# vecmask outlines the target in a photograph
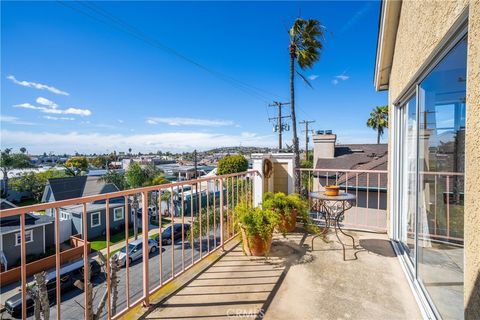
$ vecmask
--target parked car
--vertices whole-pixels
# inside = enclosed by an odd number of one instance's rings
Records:
[[[143,239],[138,239],[128,244],[128,252],[129,264],[131,264],[136,260],[142,258],[143,254]],[[114,254],[117,258],[120,266],[126,266],[127,247],[124,247],[120,250]],[[150,238],[148,243],[149,249],[149,253],[154,253],[158,250],[158,246],[156,241]]]
[[[171,225],[167,227],[162,231],[162,244],[165,244],[170,245],[172,242],[172,227]],[[175,241],[182,238],[182,224],[180,223],[175,223],[173,226],[173,237],[174,241]],[[191,225],[189,224],[183,224],[184,231],[185,235],[190,229]],[[158,236],[154,239],[158,244],[161,238],[157,235]]]
[[[74,284],[76,280],[84,281],[83,273],[84,275],[84,264],[83,260],[79,260],[61,267],[60,272],[60,291],[63,292],[68,291],[74,288]],[[21,317],[22,313],[22,294],[18,293],[5,301],[5,310],[13,317]],[[56,270],[48,272],[46,276],[46,284],[49,301],[53,303],[56,299]],[[101,268],[97,261],[90,259],[90,276],[91,278],[95,277],[101,273]],[[34,300],[27,292],[26,297],[26,303],[27,313],[29,314],[33,313],[34,307]],[[38,290],[35,283],[31,285],[32,290]]]

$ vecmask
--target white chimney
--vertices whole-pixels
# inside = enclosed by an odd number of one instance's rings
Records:
[[[333,159],[335,154],[335,150],[336,136],[331,130],[320,130],[313,136],[314,150],[314,167],[318,159]]]

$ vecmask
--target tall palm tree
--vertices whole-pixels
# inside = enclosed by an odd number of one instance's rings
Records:
[[[300,168],[300,162],[299,143],[297,133],[295,109],[295,95],[294,78],[296,73],[309,85],[308,81],[299,72],[295,70],[295,61],[302,70],[310,68],[319,60],[321,52],[323,48],[324,33],[324,29],[318,20],[312,19],[305,20],[301,18],[297,18],[289,32],[290,42],[289,46],[290,62],[290,79],[291,111],[293,138],[293,150],[295,157],[295,168]],[[300,175],[299,171],[295,171],[295,191],[300,192]]]
[[[380,140],[384,132],[384,128],[388,128],[388,107],[389,106],[386,105],[382,106],[376,106],[370,114],[370,118],[367,121],[366,125],[372,129],[377,131],[377,144],[380,144]]]

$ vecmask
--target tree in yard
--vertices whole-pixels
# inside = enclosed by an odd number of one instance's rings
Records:
[[[148,180],[144,171],[138,163],[132,163],[127,170],[125,174],[125,180],[127,188],[137,188],[142,186]],[[133,196],[132,206],[134,214],[133,221],[134,233],[135,241],[138,237],[138,219],[137,214],[139,205],[138,200],[138,195],[135,193]]]
[[[130,188],[137,188],[142,187],[147,180],[147,176],[145,172],[138,163],[135,162],[130,165],[125,173],[125,177],[126,185]]]
[[[178,193],[175,191],[172,192],[168,190],[162,192],[161,199],[162,202],[166,202],[167,206],[167,210],[171,215],[170,206],[170,205],[172,201],[172,197],[174,198],[178,196]],[[173,211],[173,208],[172,209]]]
[[[65,174],[63,171],[55,170],[50,170],[43,172],[27,172],[18,177],[12,178],[11,181],[11,188],[19,192],[32,192],[35,201],[40,202],[42,196],[46,185],[47,185],[48,179],[55,178],[59,178],[65,176]]]
[[[109,160],[107,157],[100,155],[94,157],[89,159],[89,163],[93,166],[97,168],[104,168],[108,169],[107,165],[108,165]]]
[[[300,157],[299,144],[296,125],[295,102],[295,92],[294,81],[296,72],[310,87],[310,85],[306,78],[295,69],[295,61],[302,71],[311,67],[319,60],[321,52],[323,48],[324,30],[319,21],[314,19],[305,20],[301,18],[297,18],[289,31],[290,45],[289,43],[290,65],[290,78],[291,112],[293,139],[293,149],[295,160],[294,159],[295,168],[300,168]],[[295,191],[300,192],[300,172],[295,169]]]
[[[105,175],[100,178],[100,180],[105,182],[114,184],[120,190],[124,190],[126,184],[124,174],[118,172],[113,170],[109,170]]]
[[[162,175],[160,175],[152,179],[150,184],[148,185],[158,185],[170,183],[171,182]]]
[[[374,108],[370,114],[370,118],[367,121],[366,125],[372,129],[377,131],[377,144],[380,144],[380,140],[384,132],[384,128],[388,128],[388,107],[389,106],[386,105],[382,106],[378,106]]]
[[[27,150],[25,147],[22,147],[19,149],[22,154],[25,154]]]
[[[4,187],[2,191],[1,190],[2,197],[6,197],[8,194],[8,183],[9,181],[8,172],[13,169],[20,169],[32,167],[31,159],[25,154],[21,153],[11,153],[11,149],[8,148],[1,151],[0,160],[0,170],[2,171],[4,182]]]
[[[77,176],[81,174],[82,172],[87,171],[88,167],[88,162],[86,157],[84,156],[80,156],[76,157],[73,157],[69,159],[65,162],[66,173],[69,175]]]
[[[248,168],[248,161],[244,156],[240,155],[227,155],[218,161],[218,163],[217,174],[221,175],[234,173],[243,172],[247,170]]]

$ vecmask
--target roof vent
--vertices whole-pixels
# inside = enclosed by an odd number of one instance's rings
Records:
[[[333,134],[333,131],[331,130],[318,130],[317,129],[316,134],[321,135],[329,135]]]

